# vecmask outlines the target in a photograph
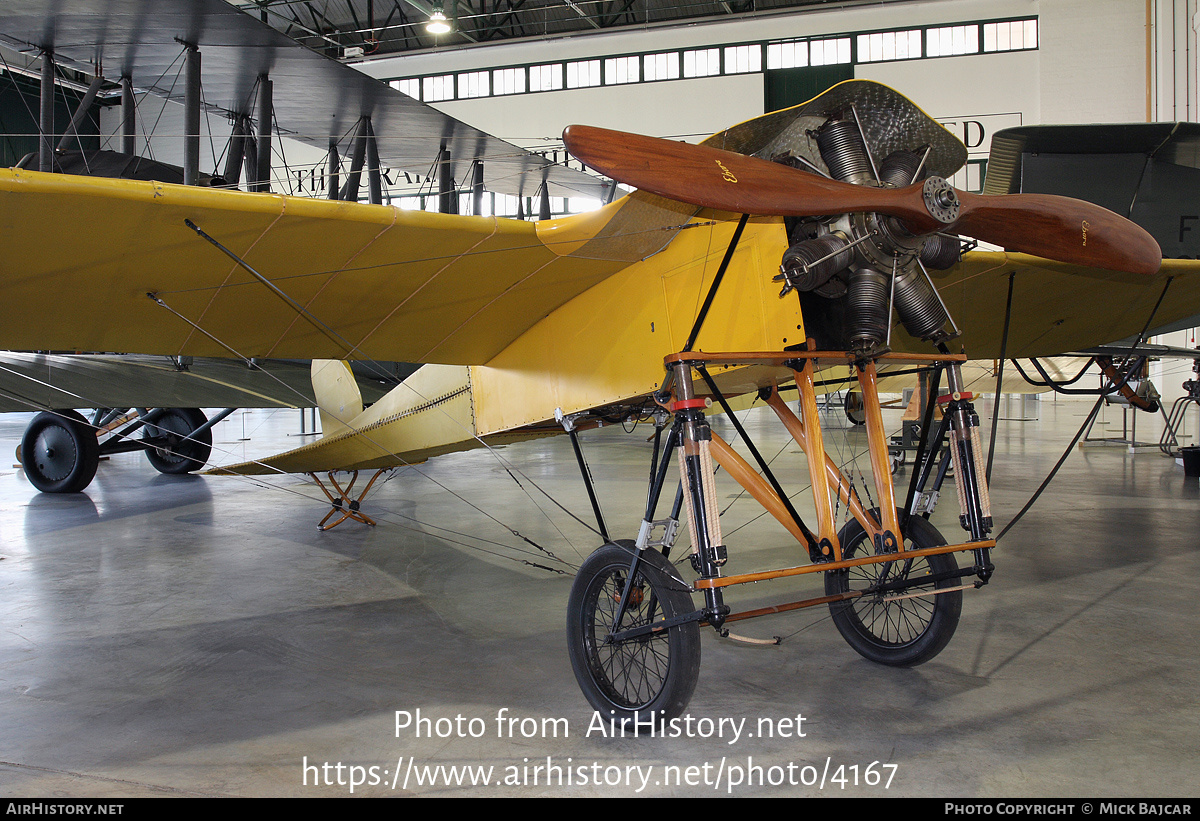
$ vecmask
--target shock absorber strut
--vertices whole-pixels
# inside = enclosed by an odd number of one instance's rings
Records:
[[[711,431],[703,412],[707,400],[696,398],[693,391],[690,365],[681,363],[674,366],[675,372],[676,397],[672,409],[682,417],[682,442],[679,451],[680,470],[692,547],[691,563],[701,578],[714,578],[720,575],[720,567],[726,563],[727,551],[722,541],[711,451]],[[706,588],[707,622],[719,630],[730,610],[724,603],[720,588]]]
[[[972,395],[965,392],[959,363],[953,362],[947,365],[949,394],[938,399],[945,405],[944,413],[950,420],[949,446],[960,508],[960,524],[970,533],[972,541],[984,541],[992,529],[992,521],[983,452],[979,430],[979,418],[970,400]],[[974,550],[980,577],[986,582],[993,569],[987,548]]]

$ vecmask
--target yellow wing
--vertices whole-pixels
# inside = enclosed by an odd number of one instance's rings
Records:
[[[0,170],[0,213],[5,249],[0,282],[8,308],[0,332],[0,348],[283,358],[354,358],[463,364],[486,362],[547,313],[626,265],[662,248],[695,209],[642,195],[625,198],[598,212],[539,224],[506,219],[453,216],[350,203],[132,181]],[[245,261],[302,307],[300,312],[186,225],[188,219]]]
[[[972,358],[996,358],[1000,356],[1010,274],[1013,280],[1012,314],[1006,358],[1041,357],[1070,352],[1134,337],[1148,328],[1160,327],[1200,314],[1200,261],[1165,259],[1159,272],[1152,277],[1065,264],[1017,253],[975,252],[965,255],[961,263],[948,271],[931,272],[941,298],[963,334],[961,343]],[[894,348],[923,352],[929,346],[904,335],[899,324],[893,332]]]

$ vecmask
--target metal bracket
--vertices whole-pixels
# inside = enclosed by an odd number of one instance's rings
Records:
[[[635,545],[640,550],[650,547],[664,548],[668,552],[676,540],[680,524],[678,519],[673,518],[651,521],[643,519],[640,526]],[[652,538],[653,530],[657,527],[663,527],[662,537],[656,540]]]
[[[561,407],[555,409],[555,421],[564,427],[565,432],[570,433],[576,430],[578,420],[588,415],[586,411],[567,415],[562,411]]]

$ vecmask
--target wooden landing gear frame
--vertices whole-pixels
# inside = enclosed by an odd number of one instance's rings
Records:
[[[646,511],[637,540],[613,542],[597,551],[579,571],[568,607],[568,643],[573,667],[584,694],[597,710],[623,721],[664,720],[682,712],[695,685],[699,664],[698,627],[707,624],[729,638],[728,623],[819,605],[829,605],[835,623],[852,647],[870,660],[905,667],[928,660],[945,647],[957,624],[963,590],[983,585],[991,575],[991,519],[978,434],[978,419],[962,386],[960,368],[965,355],[855,354],[809,350],[763,352],[674,354],[666,358],[667,377],[657,399],[675,415],[664,447],[661,441],[666,419],[656,426],[654,464]],[[790,368],[799,393],[799,417],[786,405],[776,385],[760,394],[806,455],[816,515],[816,531],[806,526],[708,373],[709,367],[754,365]],[[878,363],[932,367],[935,392],[945,371],[950,391],[938,400],[944,411],[940,426],[932,425],[932,402],[906,503],[898,510],[878,391]],[[722,576],[729,554],[722,539],[713,472],[719,464],[808,550],[808,564]],[[862,394],[876,509],[864,505],[855,487],[825,451],[813,375],[818,362],[852,365]],[[735,614],[723,600],[724,587],[812,573],[825,574],[825,595]],[[968,540],[947,545],[927,519],[951,463],[954,467],[961,522],[970,535]],[[758,464],[758,471],[706,424],[704,408],[718,401]],[[683,507],[693,546],[689,561],[697,579],[688,584],[668,557]],[[672,511],[665,520],[654,519],[670,462],[677,451],[681,477]],[[853,518],[838,532],[834,505],[844,505]],[[952,554],[972,552],[971,564],[960,571]],[[691,610],[685,593],[701,592],[705,605]],[[913,608],[913,617],[881,614],[890,608]],[[696,396],[694,372],[708,388],[706,396]]]
[[[352,471],[348,484],[343,488],[338,481],[333,470],[327,473],[327,481],[331,484],[338,495],[332,494],[316,473],[308,473],[327,497],[332,507],[318,524],[318,531],[329,530],[349,519],[371,526],[376,526],[377,522],[361,511],[361,503],[371,490],[377,480],[387,469],[377,470],[359,495],[352,498],[351,493],[358,478],[359,470]],[[340,516],[331,524],[326,527],[326,522],[336,515]]]

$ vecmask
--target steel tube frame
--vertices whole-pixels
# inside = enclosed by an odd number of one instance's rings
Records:
[[[272,158],[271,152],[273,105],[273,84],[266,73],[259,75],[257,146],[257,166],[254,191],[271,192]]]
[[[327,170],[326,189],[326,198],[332,200],[338,200],[340,196],[340,161],[336,139],[331,138],[329,144],[329,150]]]
[[[201,56],[199,51],[194,45],[185,45],[184,153],[184,185],[197,185],[199,181],[200,125]]]
[[[103,76],[97,74],[93,79],[75,111],[56,148],[59,152],[65,150],[73,135],[79,144],[80,151],[83,152],[83,145],[78,133],[78,127],[86,117],[88,110],[94,102],[101,86],[104,82]]]
[[[42,57],[40,88],[39,134],[39,171],[49,173],[54,171],[53,135],[54,131],[54,64],[53,53],[48,50],[43,52]]]
[[[244,131],[243,118],[239,116],[234,118],[223,176],[226,184],[236,188],[240,182],[242,167],[244,162],[247,137]]]
[[[437,164],[438,204],[439,213],[448,214],[457,213],[457,205],[452,174],[452,155],[444,142],[440,147]]]
[[[340,200],[358,202],[361,183],[361,172],[365,161],[367,118],[363,117],[359,121],[353,142],[350,167],[344,184],[340,193]]]
[[[122,152],[131,155],[136,154],[136,100],[133,89],[132,80],[129,75],[123,75],[120,81],[122,92],[121,100],[122,122]]]
[[[365,147],[366,155],[365,159],[366,163],[368,183],[368,203],[379,205],[383,203],[381,166],[376,138],[370,118],[366,118],[365,122],[366,132]]]

